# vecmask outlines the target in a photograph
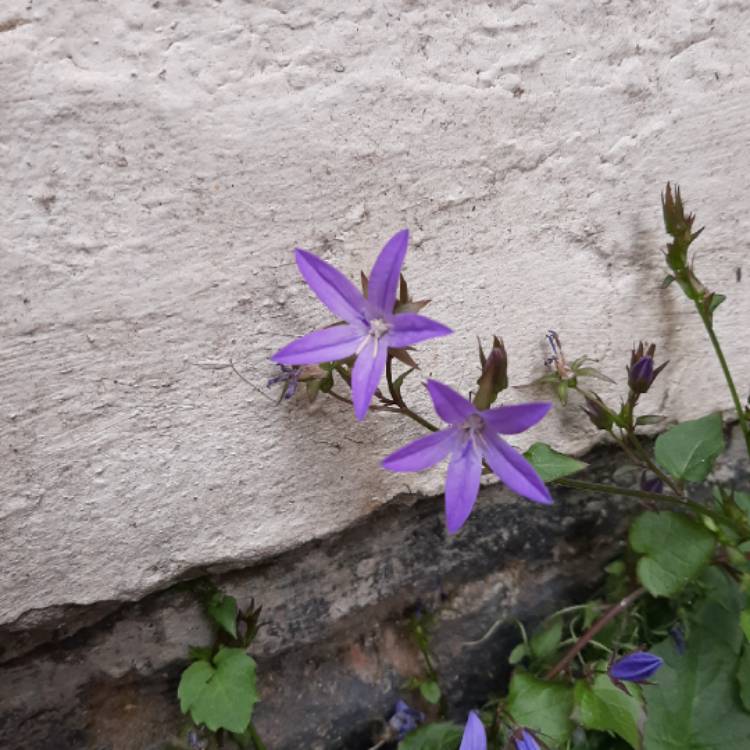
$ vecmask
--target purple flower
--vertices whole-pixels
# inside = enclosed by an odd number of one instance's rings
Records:
[[[539,745],[534,736],[524,728],[519,737],[514,737],[514,742],[516,746],[516,750],[541,750]]]
[[[280,373],[273,377],[267,379],[267,387],[271,387],[276,384],[283,383],[283,388],[281,398],[286,400],[291,399],[298,389],[300,376],[302,368],[297,366],[293,367],[289,367],[285,365],[279,365]]]
[[[459,750],[486,750],[487,746],[486,732],[484,726],[476,712],[472,711],[469,715],[465,728],[461,744]]]
[[[399,699],[396,704],[394,712],[388,722],[389,726],[399,740],[403,739],[406,734],[414,730],[423,722],[425,718],[424,714],[411,708],[405,701]]]
[[[535,502],[550,504],[552,499],[546,487],[529,462],[499,436],[499,434],[517,434],[526,430],[541,420],[551,408],[551,403],[543,402],[503,406],[480,411],[469,401],[449,387],[437,381],[428,380],[426,384],[436,412],[449,426],[444,429],[419,438],[391,454],[383,460],[383,466],[390,471],[406,472],[419,471],[432,466],[451,454],[445,484],[446,524],[449,532],[454,533],[460,529],[470,514],[478,493],[483,459],[509,489]]]
[[[384,371],[389,347],[402,348],[436,337],[450,334],[452,329],[414,312],[394,313],[397,288],[408,242],[408,230],[401,230],[386,243],[375,262],[368,280],[368,290],[366,299],[350,281],[331,265],[302,249],[296,249],[296,261],[300,272],[312,290],[325,305],[346,323],[307,334],[284,347],[270,358],[275,362],[288,365],[310,364],[340,360],[356,355],[356,361],[352,370],[352,396],[356,418],[360,420],[364,418]]]
[[[609,669],[609,675],[613,680],[634,682],[639,683],[648,680],[663,664],[663,660],[659,657],[644,651],[637,651],[623,657],[611,665]]]

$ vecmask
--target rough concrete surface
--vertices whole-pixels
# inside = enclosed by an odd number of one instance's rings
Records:
[[[448,539],[434,498],[392,503],[335,537],[311,543],[258,566],[216,577],[214,583],[245,606],[253,599],[263,606],[262,627],[251,651],[257,662],[261,698],[253,716],[266,746],[275,750],[365,750],[373,745],[398,696],[418,701],[405,682],[424,673],[424,665],[406,623],[417,608],[436,619],[431,644],[449,705],[456,718],[485,701],[490,691],[497,690],[508,673],[507,654],[520,638],[514,617],[532,627],[539,618],[589,592],[598,584],[603,562],[614,553],[612,538],[621,538],[628,516],[621,502],[564,490],[556,507],[529,513],[526,504],[496,486],[483,489],[475,523],[464,534]],[[188,645],[210,645],[213,635],[196,596],[186,585],[122,606],[94,626],[82,627],[73,636],[50,639],[46,632],[36,634],[48,643],[17,641],[4,633],[0,674],[0,748],[10,750],[157,750],[184,725],[175,695],[180,672],[185,667]],[[612,451],[595,457],[594,479],[612,474]],[[480,646],[467,645],[489,634]],[[623,479],[637,482],[638,474]]]
[[[730,295],[716,322],[742,383],[750,379],[750,296],[741,294],[749,233],[750,9],[745,1],[477,2],[325,2],[6,0],[0,6],[0,343],[1,498],[0,509],[0,622],[31,628],[55,621],[68,607],[131,601],[196,571],[251,564],[356,523],[403,491],[439,493],[443,470],[403,478],[380,470],[378,458],[419,432],[386,414],[356,425],[347,407],[331,402],[308,411],[300,402],[276,407],[225,367],[230,358],[260,390],[272,370],[266,358],[289,338],[332,321],[299,279],[291,254],[297,244],[317,252],[355,279],[394,230],[407,225],[413,233],[406,271],[417,296],[433,298],[430,314],[455,328],[455,336],[420,347],[423,370],[466,390],[474,383],[475,335],[501,334],[509,348],[515,385],[540,375],[545,329],[558,328],[570,353],[596,355],[606,373],[620,377],[633,339],[652,338],[672,363],[650,405],[679,419],[730,405],[706,346],[687,357],[700,326],[676,289],[661,291],[659,192],[666,179],[679,180],[706,229],[697,262],[705,281]],[[594,439],[558,413],[526,439],[547,439],[559,447],[583,451]],[[416,382],[409,398],[427,407]]]

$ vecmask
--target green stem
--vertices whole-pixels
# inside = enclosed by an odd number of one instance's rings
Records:
[[[697,514],[710,517],[739,531],[742,531],[733,520],[720,513],[693,501],[683,496],[677,496],[655,493],[637,489],[623,488],[611,485],[564,478],[554,480],[550,483],[574,489],[628,497],[664,503],[688,509]]]
[[[255,750],[266,750],[266,747],[260,738],[252,722],[250,722],[248,729],[250,735],[254,745]]]
[[[634,431],[630,431],[628,435],[636,452],[640,458],[645,464],[648,469],[653,473],[667,486],[677,495],[681,495],[681,488],[676,484],[672,478],[660,469],[650,457],[645,449],[640,442]],[[623,442],[623,449],[630,453]]]
[[[388,356],[386,362],[386,378],[391,399],[396,403],[402,413],[430,431],[435,432],[440,429],[429,421],[425,419],[408,407],[402,397],[395,389],[392,370],[392,357]]]
[[[721,367],[731,395],[738,418],[739,424],[745,440],[748,455],[750,458],[750,431],[743,407],[722,349],[713,327],[709,314],[705,311],[700,302],[695,301],[696,307],[712,344],[716,355]]]

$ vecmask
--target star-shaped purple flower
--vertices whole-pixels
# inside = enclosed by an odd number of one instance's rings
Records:
[[[449,533],[457,532],[469,516],[478,494],[483,459],[509,489],[535,502],[546,504],[552,503],[552,499],[545,485],[529,462],[498,435],[503,434],[519,434],[543,419],[551,407],[551,402],[542,402],[502,406],[480,411],[468,400],[449,387],[435,380],[428,380],[426,384],[436,412],[449,426],[444,429],[419,438],[391,454],[383,460],[383,466],[388,470],[400,472],[420,471],[432,466],[450,454],[445,488],[446,522]]]
[[[470,711],[459,750],[487,750],[487,745],[486,731],[482,722],[476,712]]]
[[[347,278],[331,265],[303,249],[296,249],[296,261],[301,274],[318,298],[345,323],[310,333],[290,343],[271,357],[274,362],[286,365],[312,364],[340,360],[356,355],[351,384],[355,415],[359,421],[364,418],[385,369],[388,348],[402,348],[436,337],[452,333],[451,329],[424,316],[408,312],[395,314],[396,292],[408,243],[408,230],[401,230],[386,243],[375,262],[368,281],[366,298]]]

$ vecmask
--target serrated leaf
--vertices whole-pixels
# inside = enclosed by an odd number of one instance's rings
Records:
[[[632,549],[643,556],[637,563],[637,574],[640,581],[653,596],[671,596],[677,593],[689,582],[698,576],[711,558],[716,539],[705,527],[694,522],[685,516],[670,511],[654,512],[648,511],[639,516],[631,526],[629,540]]]
[[[221,648],[212,661],[196,661],[182,673],[178,689],[178,696],[182,713],[189,713],[196,724],[204,724],[211,731],[222,729],[241,734],[249,724],[254,704],[258,701],[255,676],[255,662],[241,649]]]
[[[707,598],[697,606],[690,619],[686,649],[683,655],[679,655],[670,637],[649,650],[664,659],[665,663],[654,678],[656,684],[643,686],[648,715],[645,731],[645,749],[652,750],[718,750],[750,747],[750,715],[741,704],[737,682],[737,667],[743,640],[738,621],[744,598],[736,583],[717,568],[709,568],[702,578]]]
[[[432,680],[420,682],[419,689],[422,696],[428,703],[435,705],[440,701],[441,694],[441,690],[437,682]]]
[[[237,616],[238,610],[236,601],[233,597],[217,592],[211,597],[206,606],[206,611],[208,615],[217,625],[235,639],[237,636]]]
[[[398,745],[398,750],[457,750],[461,741],[463,730],[455,724],[444,722],[439,722],[423,726],[408,734]]]
[[[654,453],[657,463],[674,478],[694,482],[700,482],[706,479],[712,468],[714,460],[724,449],[725,444],[720,413],[715,413],[699,419],[681,423],[659,436],[656,441]]]
[[[639,728],[645,719],[645,714],[642,702],[637,695],[637,689],[632,688],[632,692],[626,692],[615,686],[607,674],[599,674],[591,685],[584,681],[578,681],[575,686],[576,718],[587,729],[612,732],[620,736],[635,750],[639,750],[641,745]]]
[[[562,636],[562,617],[554,617],[539,630],[535,632],[530,641],[530,649],[533,656],[538,660],[543,662],[553,655],[558,649]]]
[[[516,725],[526,727],[550,740],[551,746],[564,745],[574,728],[570,717],[574,706],[573,690],[571,686],[545,681],[524,672],[516,672],[511,681],[506,706]]]
[[[558,452],[545,443],[536,442],[524,454],[525,458],[530,462],[542,480],[548,482],[577,473],[586,468],[588,464]]]

